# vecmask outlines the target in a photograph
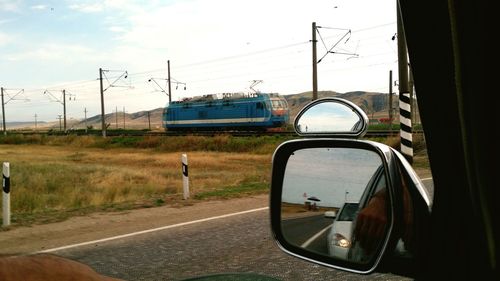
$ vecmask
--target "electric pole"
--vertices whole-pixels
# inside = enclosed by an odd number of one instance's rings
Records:
[[[1,95],[2,111],[2,117],[3,123],[2,121],[3,127],[3,131],[4,135],[7,135],[6,127],[5,114],[4,92],[4,88],[2,86],[1,89]]]
[[[66,92],[63,88],[62,92],[63,96],[63,108],[64,124],[64,132],[66,132],[67,125],[66,118]]]
[[[85,119],[84,120],[85,126],[85,130],[86,134],[88,132],[87,119],[87,112],[88,112],[86,108],[84,108]]]
[[[102,135],[104,137],[106,137],[105,115],[104,98],[103,80],[102,75],[102,68],[99,68],[100,89],[101,99],[101,117]]]
[[[115,107],[115,126],[117,130],[118,128],[118,110],[116,105]]]
[[[401,152],[411,164],[413,161],[412,133],[411,110],[411,101],[408,80],[408,65],[407,50],[405,34],[400,11],[399,1],[397,7],[397,28],[398,50],[399,97],[400,119],[400,126]]]
[[[313,95],[312,100],[316,100],[318,97],[317,75],[317,59],[316,42],[317,44],[316,35],[316,22],[313,22],[312,25],[312,78],[313,86],[312,93]]]
[[[168,80],[167,78],[168,84],[168,88],[169,104],[170,104],[172,100],[171,89],[171,83],[170,66],[170,60],[167,61],[168,65]]]
[[[60,130],[58,131],[62,131],[62,116],[60,115],[58,115],[59,122],[59,126]]]
[[[410,64],[409,66],[409,86],[410,100],[411,116],[411,120],[412,124],[415,124],[416,122],[416,109],[414,87],[414,82],[413,75]]]
[[[125,87],[129,88],[131,86],[122,86],[114,84],[119,81],[122,77],[125,79],[128,77],[128,73],[129,72],[125,71],[112,82],[109,82],[108,78],[104,73],[105,72],[120,72],[122,71],[112,70],[104,70],[101,68],[99,68],[100,93],[101,95],[101,118],[102,136],[106,138],[106,131],[107,127],[105,121],[105,115],[104,96],[104,92],[111,87]],[[105,89],[104,90],[103,83],[103,73],[106,78],[107,82],[108,80],[109,86]]]
[[[151,131],[151,126],[150,115],[150,111],[148,111],[147,114],[148,119],[148,123],[149,131]]]
[[[388,110],[389,116],[389,120],[391,129],[392,129],[393,111],[393,106],[392,108],[393,102],[393,93],[392,86],[393,82],[392,71],[391,69],[389,72],[389,105],[388,103],[389,112]]]

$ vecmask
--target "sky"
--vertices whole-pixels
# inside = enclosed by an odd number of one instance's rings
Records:
[[[164,1],[88,0],[80,1],[66,0],[48,1],[0,0],[0,86],[4,88],[6,121],[33,121],[36,113],[38,120],[55,121],[62,112],[62,90],[66,91],[67,118],[82,119],[86,108],[88,117],[100,114],[99,68],[104,69],[105,106],[106,113],[117,111],[135,112],[163,107],[169,102],[166,93],[167,61],[170,60],[171,80],[186,84],[172,84],[172,101],[194,96],[230,92],[249,92],[253,80],[263,80],[254,89],[263,92],[271,92],[286,95],[312,90],[312,21],[318,24],[317,43],[318,59],[333,47],[334,54],[329,53],[318,64],[318,89],[341,92],[358,91],[388,92],[389,71],[393,69],[393,78],[397,80],[397,42],[391,39],[396,32],[396,9],[394,0],[307,0],[170,0]],[[127,78],[120,77],[126,70]]]
[[[318,206],[333,207],[340,208],[346,201],[351,202],[359,202],[370,180],[382,163],[380,156],[375,152],[366,150],[349,148],[310,148],[295,151],[290,157],[286,166],[283,182],[282,201],[288,203],[303,204],[307,198],[313,196],[321,200],[317,204]]]

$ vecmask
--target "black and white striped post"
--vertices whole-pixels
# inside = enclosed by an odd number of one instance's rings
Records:
[[[401,152],[410,163],[412,163],[413,157],[412,134],[411,108],[410,103],[411,103],[410,96],[410,92],[406,93],[400,93],[399,99],[400,119],[400,134]]]
[[[402,20],[399,4],[398,1],[397,10],[397,29],[398,51],[398,65],[399,87],[399,97],[400,119],[400,140],[401,152],[411,164],[413,161],[412,132],[410,94],[408,79],[409,72],[408,57],[405,35]]]
[[[2,209],[3,213],[3,226],[9,226],[10,224],[10,165],[8,162],[4,162],[3,165],[3,173],[2,171],[3,177],[2,183],[3,195]]]
[[[188,161],[187,154],[182,154],[182,164],[183,184],[183,199],[186,200],[189,198],[189,185],[188,166]]]

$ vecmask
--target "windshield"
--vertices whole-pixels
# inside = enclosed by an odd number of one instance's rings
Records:
[[[1,100],[0,161],[8,188],[1,209],[0,260],[7,255],[51,254],[84,264],[100,274],[126,280],[177,280],[216,273],[253,272],[287,280],[306,280],[316,276],[329,276],[330,270],[298,260],[279,251],[269,230],[269,199],[273,152],[282,142],[295,138],[293,122],[298,112],[314,98],[341,97],[354,103],[370,116],[370,137],[395,146],[394,134],[399,134],[399,103],[395,95],[399,81],[397,72],[396,1],[286,0],[189,0],[78,0],[46,1],[0,0],[0,90]],[[325,200],[298,188],[293,195],[301,203],[289,207],[300,223],[290,225],[305,242],[316,234],[301,230],[304,213],[321,218],[325,211],[335,211],[344,202],[358,201],[359,193],[342,191],[335,209],[325,209]],[[426,151],[420,127],[414,127],[415,154]],[[338,220],[352,220],[356,207],[348,203]],[[422,173],[431,174],[422,157],[415,160]],[[318,229],[326,228],[333,220],[318,220]],[[418,125],[421,119],[416,113],[411,119]],[[351,279],[352,275],[340,273],[341,279]],[[306,200],[314,196],[323,201]],[[354,174],[353,168],[344,174]],[[299,178],[301,184],[309,179]]]
[[[353,221],[356,216],[358,209],[359,203],[345,203],[345,204],[340,213],[337,220],[340,221]]]

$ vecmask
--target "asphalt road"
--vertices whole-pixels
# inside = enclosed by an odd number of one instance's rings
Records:
[[[328,231],[325,231],[326,228],[330,228],[334,220],[330,218],[325,218],[323,213],[318,213],[317,215],[299,218],[288,219],[282,221],[282,226],[283,232],[287,240],[292,244],[305,247],[306,249],[321,253],[328,255],[328,252],[326,238]]]
[[[179,227],[123,239],[111,241],[96,245],[89,245],[55,252],[56,254],[80,261],[91,266],[98,272],[127,280],[180,280],[190,277],[221,273],[242,272],[263,274],[283,280],[330,280],[338,278],[342,280],[400,280],[405,278],[400,276],[378,273],[367,276],[352,274],[320,266],[297,259],[282,252],[276,245],[271,237],[268,211],[265,210],[222,219]]]
[[[270,230],[268,210],[264,210],[255,212],[177,227],[130,237],[57,251],[56,254],[80,261],[92,267],[98,272],[127,280],[180,280],[191,277],[222,273],[254,273],[266,275],[282,280],[412,280],[406,277],[385,273],[374,273],[370,275],[358,275],[328,268],[304,261],[286,254],[279,249],[273,240]],[[428,180],[423,182],[428,189],[432,190],[432,181]]]

